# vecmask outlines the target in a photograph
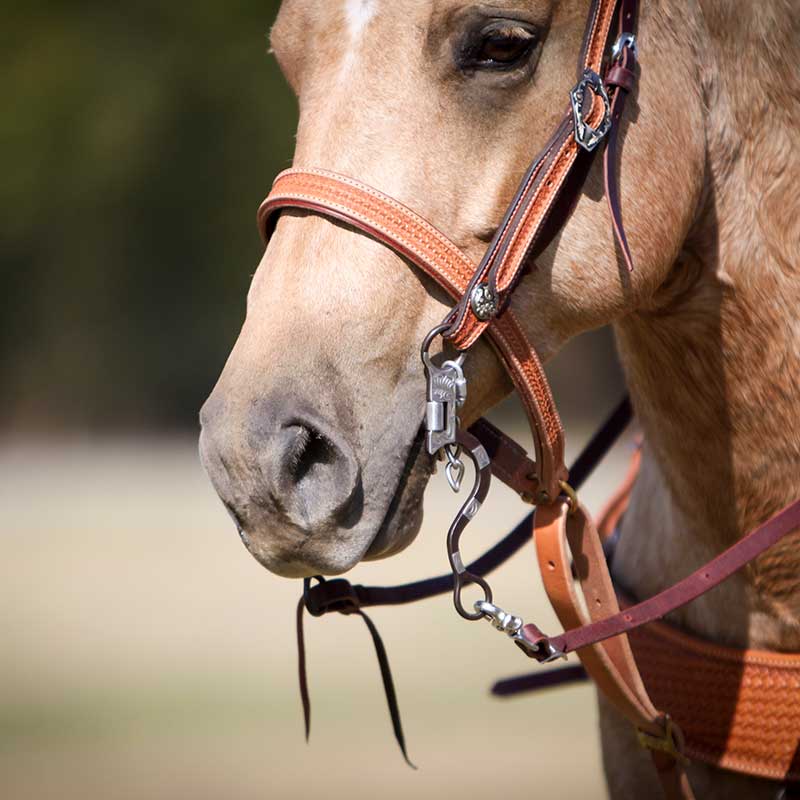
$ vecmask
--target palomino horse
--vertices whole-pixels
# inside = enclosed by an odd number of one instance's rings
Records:
[[[799,378],[800,218],[795,209],[800,167],[800,13],[790,0],[650,0],[642,4],[637,32],[641,78],[622,125],[621,201],[636,269],[628,273],[616,248],[602,196],[601,164],[597,159],[571,216],[515,289],[512,308],[543,360],[581,331],[612,323],[646,444],[613,563],[614,576],[638,597],[653,595],[726,547],[800,494]],[[248,550],[271,571],[287,577],[342,574],[361,560],[395,555],[412,541],[421,523],[421,496],[433,466],[421,438],[423,377],[418,344],[451,305],[437,285],[390,249],[346,225],[293,209],[283,213],[253,281],[243,330],[202,415],[202,459]],[[272,34],[272,48],[301,105],[294,166],[321,167],[368,182],[431,220],[477,263],[526,168],[558,122],[573,81],[589,0],[285,0]],[[669,616],[672,623],[720,645],[800,652],[800,550],[793,534],[717,588]],[[654,791],[654,772],[628,724],[600,699],[605,769],[613,798],[641,798]],[[480,340],[466,364],[471,393],[461,416],[468,423],[508,393],[512,387],[493,352]],[[777,784],[694,763],[687,769],[698,798],[773,798]]]

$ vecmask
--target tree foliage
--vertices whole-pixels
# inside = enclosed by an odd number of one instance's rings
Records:
[[[148,0],[133,4],[27,2],[6,10],[0,64],[5,92],[0,128],[3,179],[0,183],[0,261],[4,290],[0,327],[1,411],[3,427],[80,427],[194,425],[197,411],[219,372],[241,324],[248,281],[262,253],[254,215],[276,172],[289,164],[296,121],[295,102],[268,51],[266,36],[280,3],[274,0],[164,4]]]

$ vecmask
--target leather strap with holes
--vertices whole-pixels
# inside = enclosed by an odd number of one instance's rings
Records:
[[[800,529],[800,499],[789,505],[688,576],[646,600],[586,624],[571,628],[557,636],[547,637],[534,625],[526,625],[522,632],[533,643],[563,653],[573,652],[630,631],[661,618],[698,597],[718,585],[781,540]],[[604,559],[595,558],[594,569],[608,570]],[[613,600],[609,597],[606,602],[610,606]]]
[[[585,508],[579,503],[574,509],[565,498],[552,505],[538,510],[534,537],[541,576],[549,599],[562,625],[566,628],[580,627],[620,611],[604,555],[601,540]],[[693,795],[683,770],[683,741],[681,732],[668,717],[654,706],[644,686],[627,636],[622,635],[581,648],[577,653],[586,671],[610,703],[636,727],[642,742],[652,745],[649,749],[667,800],[691,800]],[[573,569],[584,596],[586,612],[578,597],[573,577]],[[673,753],[668,749],[674,745],[677,750]]]

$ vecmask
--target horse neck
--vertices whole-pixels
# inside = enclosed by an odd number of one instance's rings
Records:
[[[706,198],[669,279],[649,308],[641,309],[616,324],[618,344],[636,409],[646,438],[642,472],[623,529],[615,570],[636,593],[644,596],[669,584],[717,553],[800,494],[800,339],[796,312],[800,304],[800,218],[793,203],[800,174],[800,151],[796,121],[800,83],[795,68],[800,36],[788,23],[769,22],[778,3],[736,4],[735,13],[724,14],[723,3],[703,3],[706,45],[698,56],[699,78],[708,101]],[[679,623],[713,639],[739,645],[800,649],[800,543],[796,536],[769,551],[751,567],[676,615]]]

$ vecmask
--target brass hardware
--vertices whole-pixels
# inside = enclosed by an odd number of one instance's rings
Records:
[[[691,762],[683,753],[683,734],[678,726],[669,715],[665,715],[665,732],[663,736],[656,736],[637,729],[636,731],[638,742],[643,748],[664,753],[683,765]]]
[[[578,499],[576,491],[565,481],[559,481],[559,485],[564,495],[566,495],[570,508],[569,514],[572,515],[578,510]]]

